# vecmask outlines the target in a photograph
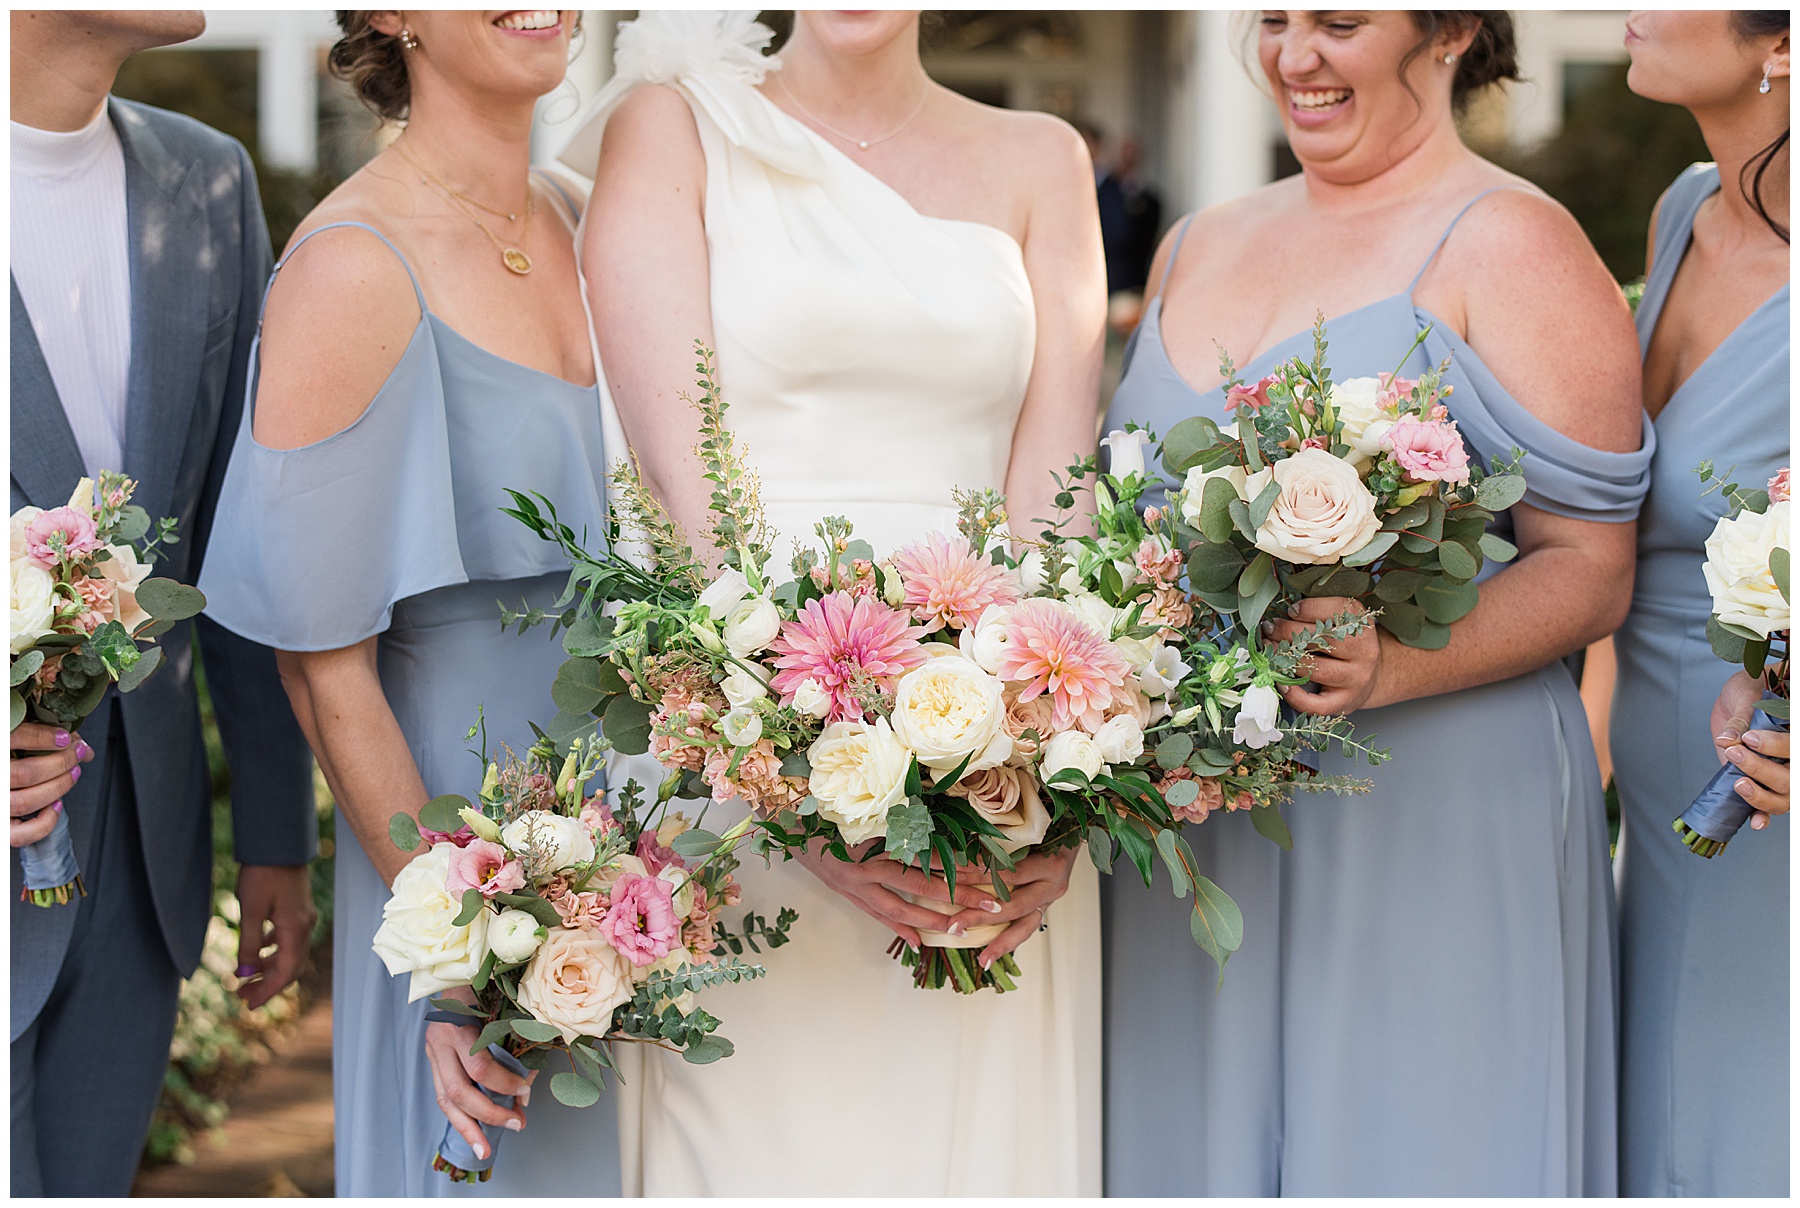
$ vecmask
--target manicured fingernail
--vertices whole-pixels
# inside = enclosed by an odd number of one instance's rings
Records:
[[[486,1146],[478,1142],[472,1148],[477,1158],[485,1160],[488,1156],[488,1152]]]
[[[77,745],[76,751],[78,759],[85,760],[91,759],[94,753],[92,749],[84,740],[80,740]]]
[[[1765,739],[1763,732],[1757,731],[1750,731],[1745,733],[1742,737],[1744,744],[1754,749],[1760,749],[1764,744]]]
[[[240,978],[245,978],[250,976],[257,972],[256,966],[248,964],[240,964],[236,969],[236,976]]]
[[[960,922],[952,922],[947,929],[948,933],[954,936],[959,936],[963,935],[965,930],[964,925]]]
[[[78,782],[81,776],[83,770],[81,766],[77,765],[72,768],[70,773],[72,782]]]
[[[1746,753],[1744,749],[1741,745],[1735,745],[1728,748],[1725,754],[1727,760],[1735,765],[1741,766],[1741,761]]]
[[[522,1108],[528,1108],[530,1102],[531,1092],[529,1084],[519,1092],[516,1098],[519,1106]]]
[[[1716,741],[1727,744],[1736,743],[1741,736],[1740,732],[1728,729],[1716,736]]]
[[[988,958],[983,957],[979,959],[979,963],[985,971],[990,966],[991,962]]]
[[[1767,819],[1760,816],[1752,818],[1751,825],[1752,829],[1760,831],[1766,827],[1767,823]]]
[[[59,800],[52,804],[51,809],[59,813],[63,811],[63,802]]]
[[[516,1118],[509,1118],[504,1122],[504,1127],[510,1131],[518,1132],[522,1130],[523,1122]]]
[[[1001,912],[1001,906],[997,901],[987,900],[982,903],[981,907],[985,912],[997,914]]]
[[[1748,778],[1741,778],[1734,783],[1734,790],[1741,796],[1746,796],[1752,792],[1754,787],[1753,782]]]
[[[54,736],[54,744],[59,749],[67,747],[71,740],[70,732],[58,730]]]

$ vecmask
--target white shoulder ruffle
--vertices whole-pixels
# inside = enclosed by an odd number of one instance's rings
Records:
[[[757,21],[755,11],[686,11],[654,10],[619,25],[615,39],[615,79],[639,83],[667,84],[688,76],[711,76],[735,79],[750,85],[760,84],[771,65],[763,53],[775,33]]]

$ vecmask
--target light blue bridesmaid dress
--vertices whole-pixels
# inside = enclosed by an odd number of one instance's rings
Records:
[[[1392,751],[1392,761],[1374,770],[1328,754],[1324,769],[1372,778],[1373,793],[1353,797],[1301,794],[1286,811],[1294,848],[1285,854],[1239,816],[1220,813],[1187,832],[1204,872],[1238,900],[1245,918],[1244,939],[1215,993],[1219,971],[1188,937],[1187,904],[1121,875],[1105,879],[1106,1183],[1108,1195],[1611,1195],[1615,1188],[1615,924],[1603,799],[1583,708],[1567,668],[1559,661],[1498,683],[1355,714],[1358,736]],[[1431,332],[1402,368],[1410,377],[1451,356],[1449,409],[1482,460],[1523,447],[1531,505],[1563,516],[1630,522],[1646,487],[1650,448],[1623,455],[1589,449],[1555,432],[1512,399],[1458,334],[1415,305],[1409,289],[1329,322],[1330,364],[1338,379],[1390,372],[1423,327]],[[1221,390],[1195,392],[1175,371],[1160,340],[1161,297],[1147,307],[1106,425],[1134,419],[1163,433],[1187,415],[1225,415]],[[1312,346],[1310,331],[1285,339],[1242,370],[1251,380]]]
[[[490,754],[504,742],[520,753],[534,741],[527,720],[545,724],[555,713],[548,689],[564,656],[550,630],[503,631],[499,603],[549,606],[566,580],[567,559],[501,512],[507,487],[545,493],[572,527],[597,532],[601,517],[602,442],[598,391],[525,367],[476,346],[432,313],[409,265],[421,315],[408,347],[366,411],[346,429],[311,445],[282,451],[260,445],[252,434],[257,349],[250,366],[250,398],[230,463],[202,578],[210,615],[227,628],[281,650],[316,651],[347,647],[377,634],[380,681],[429,794],[476,794],[484,771],[465,735],[483,713]],[[408,977],[391,977],[370,947],[389,893],[339,810],[335,834],[333,1053],[337,1194],[341,1196],[450,1195],[619,1195],[620,1181],[615,1093],[588,1110],[562,1107],[539,1078],[523,1132],[504,1135],[490,1182],[459,1186],[430,1167],[446,1122],[436,1101],[423,1043],[427,1000],[407,1003]],[[317,228],[358,227],[394,246],[370,226],[341,222]]]
[[[1638,570],[1631,613],[1615,638],[1618,669],[1610,742],[1623,816],[1620,856],[1622,1030],[1621,1192],[1635,1196],[1786,1196],[1789,1192],[1789,817],[1778,816],[1760,833],[1747,828],[1711,861],[1685,850],[1670,825],[1719,767],[1710,724],[1710,709],[1733,668],[1712,654],[1704,632],[1712,602],[1702,574],[1703,544],[1728,506],[1716,491],[1704,497],[1694,467],[1708,458],[1744,486],[1760,486],[1789,461],[1789,288],[1785,284],[1742,323],[1676,390],[1656,419],[1659,445],[1638,539]],[[1698,163],[1677,179],[1661,201],[1653,263],[1636,319],[1645,351],[1690,239],[1696,209],[1721,186],[1715,166]]]

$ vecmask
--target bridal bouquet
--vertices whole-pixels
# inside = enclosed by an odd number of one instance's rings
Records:
[[[1442,401],[1449,393],[1439,366],[1414,381],[1391,374],[1333,382],[1325,361],[1326,333],[1322,317],[1315,326],[1311,362],[1296,357],[1253,385],[1244,384],[1227,357],[1222,366],[1234,422],[1223,429],[1206,416],[1183,420],[1163,440],[1163,464],[1183,485],[1169,497],[1179,516],[1190,584],[1199,598],[1252,635],[1261,621],[1305,597],[1352,597],[1379,616],[1379,625],[1407,646],[1439,650],[1449,641],[1450,625],[1474,609],[1480,595],[1474,582],[1485,561],[1510,561],[1517,549],[1486,526],[1526,491],[1516,449],[1510,463],[1476,464]]]
[[[392,975],[410,974],[409,1001],[466,986],[474,1003],[447,996],[431,998],[431,1020],[480,1027],[476,1045],[517,1074],[561,1063],[549,1085],[557,1101],[580,1108],[598,1102],[615,1042],[644,1042],[679,1051],[687,1061],[701,1065],[731,1055],[732,1044],[715,1031],[721,1022],[694,1004],[695,991],[761,977],[764,969],[728,955],[763,941],[779,947],[795,916],[784,909],[773,926],[751,914],[740,934],[730,933],[721,916],[738,898],[731,836],[711,843],[705,859],[686,858],[675,848],[689,823],[666,810],[667,797],[646,806],[634,781],[609,808],[602,791],[587,797],[586,785],[604,765],[605,740],[595,738],[590,731],[565,746],[544,734],[521,760],[510,752],[490,763],[476,803],[457,796],[435,797],[414,816],[397,812],[390,821],[390,838],[404,852],[430,845],[398,874],[373,945]],[[502,1129],[484,1125],[489,1155],[481,1160],[449,1125],[432,1164],[456,1181],[487,1180]]]
[[[1706,556],[1702,569],[1714,604],[1706,632],[1714,652],[1725,661],[1742,666],[1748,675],[1763,682],[1768,695],[1757,705],[1751,728],[1785,730],[1789,727],[1788,675],[1791,634],[1789,595],[1789,470],[1784,467],[1763,490],[1744,490],[1716,475],[1711,462],[1696,468],[1703,482],[1717,482],[1730,505],[1729,515],[1719,520],[1705,544]],[[1755,811],[1732,788],[1742,773],[1726,763],[1673,825],[1688,849],[1709,859],[1721,851]]]
[[[881,557],[842,518],[826,517],[784,570],[772,555],[754,478],[742,466],[703,349],[700,459],[713,488],[711,537],[723,569],[710,573],[628,464],[614,470],[615,515],[604,551],[589,553],[546,501],[515,494],[513,515],[566,550],[574,567],[557,623],[568,626],[557,700],[575,726],[598,714],[619,750],[651,750],[683,794],[745,800],[759,824],[755,848],[793,852],[816,842],[838,860],[894,859],[963,882],[984,876],[1001,900],[1011,895],[1005,874],[1027,855],[1081,845],[1104,871],[1121,850],[1147,883],[1160,856],[1179,896],[1194,892],[1193,936],[1221,965],[1242,941],[1237,906],[1199,871],[1179,828],[1217,808],[1247,809],[1285,837],[1276,806],[1296,785],[1353,790],[1355,781],[1317,777],[1302,753],[1350,735],[1341,718],[1279,723],[1277,685],[1303,682],[1304,656],[1367,622],[1349,614],[1271,650],[1234,639],[1184,593],[1172,522],[1136,511],[1146,475],[1097,476],[1090,457],[1059,480],[1061,517],[1040,539],[1016,543],[1006,532],[1003,498],[992,492],[959,493],[957,531],[932,533]],[[918,950],[897,939],[892,949],[923,987],[1012,990],[1020,969],[1010,954],[984,967],[971,957],[1005,927],[996,923],[958,935],[926,930]],[[1077,489],[1096,494],[1098,536],[1067,535]],[[642,569],[617,551],[627,534],[641,542],[652,565]],[[703,852],[714,837],[693,831],[687,851]],[[914,899],[948,916],[957,906]],[[542,616],[508,614],[526,625]]]
[[[51,510],[24,507],[11,516],[11,730],[28,720],[73,730],[99,705],[109,685],[129,693],[162,664],[162,649],[148,644],[205,607],[205,597],[196,589],[169,579],[148,577],[158,546],[176,543],[175,520],[164,518],[153,527],[147,512],[129,502],[137,484],[120,473],[102,472],[98,480],[81,478],[66,505]],[[20,849],[25,899],[41,907],[64,904],[85,893],[65,816],[59,815],[51,834]]]

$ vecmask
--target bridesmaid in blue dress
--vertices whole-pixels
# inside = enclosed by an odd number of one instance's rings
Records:
[[[1317,696],[1291,691],[1290,704],[1312,711],[1355,709],[1358,734],[1393,752],[1378,770],[1327,755],[1326,770],[1369,776],[1374,791],[1356,798],[1301,795],[1287,811],[1294,847],[1285,854],[1237,816],[1220,813],[1188,832],[1203,870],[1236,898],[1245,914],[1244,944],[1222,976],[1189,940],[1185,904],[1116,876],[1106,885],[1106,1188],[1111,1195],[1612,1195],[1616,1186],[1614,910],[1601,785],[1581,703],[1562,658],[1616,627],[1628,604],[1634,521],[1647,481],[1651,436],[1638,408],[1639,376],[1625,301],[1573,221],[1550,200],[1465,149],[1452,111],[1471,91],[1514,72],[1511,25],[1505,13],[1263,13],[1258,54],[1303,173],[1192,217],[1167,241],[1107,427],[1133,419],[1164,433],[1187,415],[1224,416],[1215,341],[1252,380],[1311,348],[1314,311],[1329,315],[1330,364],[1337,379],[1399,370],[1410,377],[1449,356],[1450,412],[1482,459],[1524,448],[1529,494],[1502,522],[1522,553],[1484,581],[1482,604],[1455,627],[1446,650],[1426,653],[1368,633],[1316,666]]]
[[[1701,570],[1705,541],[1728,505],[1692,472],[1705,459],[1745,486],[1760,486],[1789,461],[1789,377],[1787,13],[1689,12],[1634,13],[1628,26],[1629,85],[1642,96],[1690,107],[1719,163],[1693,165],[1664,193],[1653,221],[1648,278],[1636,316],[1645,354],[1644,404],[1658,431],[1658,450],[1639,535],[1639,566],[1631,612],[1614,639],[1618,665],[1610,742],[1623,816],[1619,876],[1622,951],[1621,1192],[1635,1196],[1787,1196],[1789,1189],[1789,828],[1785,769],[1713,737],[1723,729],[1713,703],[1729,680],[1751,681],[1712,654],[1704,630],[1712,604]],[[1670,825],[1721,765],[1723,745],[1737,765],[1780,791],[1747,799],[1776,813],[1761,830],[1747,828],[1711,861],[1687,851]]]
[[[470,1078],[506,1095],[528,1088],[471,1047],[475,1031],[425,1022],[427,1001],[407,1003],[408,978],[390,976],[370,946],[394,877],[409,857],[388,841],[388,817],[444,793],[475,794],[483,773],[464,736],[482,711],[489,751],[530,746],[529,719],[548,720],[560,646],[541,631],[518,637],[499,626],[500,605],[550,605],[566,577],[567,561],[501,512],[507,487],[544,492],[578,530],[600,524],[603,457],[598,385],[572,240],[578,201],[528,169],[532,105],[564,78],[570,12],[552,29],[515,29],[505,14],[447,12],[340,12],[346,35],[332,56],[385,118],[411,117],[398,140],[326,199],[293,240],[269,288],[245,412],[206,561],[209,613],[228,628],[277,648],[289,695],[337,801],[333,1024],[338,1195],[619,1195],[616,1095],[585,1111],[563,1107],[542,1090],[528,1113],[492,1104]],[[501,1148],[491,1182],[458,1185],[430,1167],[448,1116],[483,1155],[479,1122],[524,1130]]]

